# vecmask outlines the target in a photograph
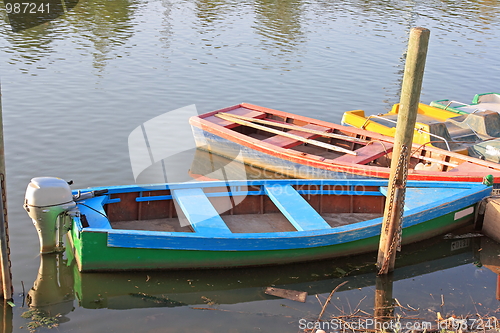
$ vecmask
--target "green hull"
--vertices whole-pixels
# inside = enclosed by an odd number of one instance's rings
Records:
[[[107,233],[103,232],[84,231],[80,233],[72,229],[68,235],[78,267],[80,271],[110,271],[133,270],[176,269],[194,269],[232,267],[271,265],[338,257],[373,251],[378,248],[379,236],[372,237],[351,242],[319,247],[312,247],[300,249],[252,251],[220,251],[155,249],[107,247]],[[403,234],[403,244],[415,242],[448,232],[459,227],[472,223],[474,214],[455,220],[453,212],[404,229]]]

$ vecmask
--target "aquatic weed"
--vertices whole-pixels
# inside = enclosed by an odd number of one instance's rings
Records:
[[[25,312],[21,315],[22,318],[31,319],[31,322],[27,323],[27,328],[31,333],[35,332],[37,328],[42,327],[48,328],[50,329],[59,326],[59,321],[60,313],[54,316],[50,316],[50,314],[44,311],[37,309],[33,309]]]

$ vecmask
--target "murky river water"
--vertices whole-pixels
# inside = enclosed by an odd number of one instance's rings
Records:
[[[497,0],[441,1],[435,0],[413,1],[235,0],[93,1],[81,0],[65,15],[29,29],[13,32],[5,8],[1,5],[0,70],[7,170],[10,243],[16,308],[5,331],[24,332],[30,320],[20,317],[28,308],[23,302],[23,284],[26,295],[36,279],[40,263],[36,233],[22,206],[25,187],[33,176],[56,176],[76,182],[74,188],[134,183],[126,141],[132,130],[144,122],[165,112],[195,103],[199,113],[246,102],[339,123],[344,110],[363,109],[370,114],[384,112],[398,101],[409,29],[420,25],[431,30],[431,36],[421,98],[424,103],[446,98],[469,102],[475,93],[499,92],[500,4]],[[370,267],[373,255],[345,261],[293,266],[283,269],[263,269],[200,273],[109,276],[105,275],[83,276],[72,273],[72,267],[60,268],[60,279],[54,309],[63,315],[58,332],[298,332],[301,319],[315,320],[322,309],[314,294],[323,302],[333,288],[346,279],[350,281],[334,295],[335,303],[323,318],[339,312],[373,311],[375,276]],[[495,313],[500,304],[495,297],[497,275],[479,264],[482,245],[478,238],[441,247],[429,245],[425,255],[419,252],[395,274],[393,294],[410,316],[412,308],[420,308],[419,316],[429,318],[439,311],[443,314]],[[270,285],[311,292],[305,304],[266,296],[262,291]],[[55,258],[44,258],[45,267],[51,267]],[[164,135],[175,137],[179,133],[171,132]],[[198,310],[202,306],[216,310]]]

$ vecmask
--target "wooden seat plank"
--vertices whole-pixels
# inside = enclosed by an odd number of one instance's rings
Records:
[[[330,226],[291,185],[282,185],[272,184],[274,185],[264,186],[265,192],[282,213],[298,231],[305,231],[326,229],[330,229]]]
[[[480,172],[484,173],[485,176],[495,170],[493,169],[476,164],[469,162],[465,162],[463,163],[462,163],[447,172],[462,172],[460,173],[467,172],[473,172],[475,173]]]
[[[224,111],[227,113],[242,116],[261,119],[266,117],[266,113],[249,109],[242,107],[241,107],[228,111]],[[218,117],[215,114],[208,117],[204,118],[206,120],[217,125],[222,126],[226,128],[233,128],[241,125],[236,123],[222,119]]]
[[[384,155],[389,152],[391,152],[393,148],[393,144],[384,142],[385,143],[376,142],[372,143],[355,150],[358,155],[352,155],[346,154],[332,160],[335,163],[339,162],[342,163],[346,163],[365,164],[370,162]]]
[[[302,141],[297,140],[290,138],[278,135],[273,136],[268,138],[261,141],[276,146],[283,148],[291,148],[298,145],[302,144]],[[285,133],[287,133],[295,135],[300,136],[307,139],[313,139],[318,137],[321,135],[311,133],[303,132],[299,130],[291,130]],[[311,129],[321,131],[325,131],[329,128],[313,124],[309,124],[302,127],[307,129]]]
[[[193,188],[191,189],[178,189],[172,190],[172,195],[180,207],[196,233],[231,233],[230,230],[222,219],[201,188]]]

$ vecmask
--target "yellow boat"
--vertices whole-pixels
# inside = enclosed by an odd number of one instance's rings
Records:
[[[468,148],[473,145],[483,141],[500,137],[500,116],[497,112],[489,111],[483,111],[470,114],[459,115],[455,112],[441,109],[424,104],[419,104],[413,142],[424,145],[428,145],[468,155]],[[389,113],[376,115],[366,116],[363,110],[355,110],[345,112],[342,119],[342,124],[367,130],[394,137],[400,104],[395,104]]]

